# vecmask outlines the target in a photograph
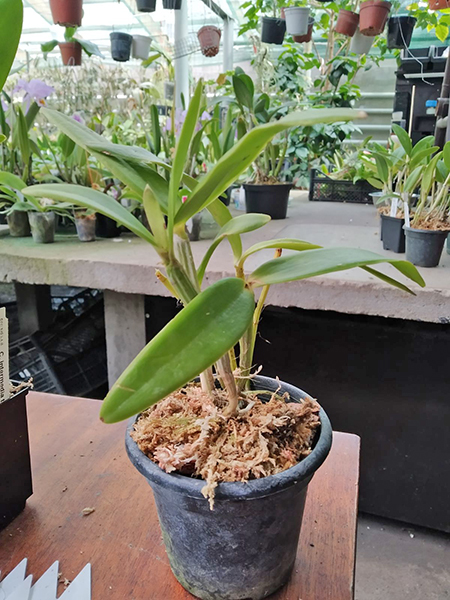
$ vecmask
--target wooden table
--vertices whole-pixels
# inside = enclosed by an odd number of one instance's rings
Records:
[[[0,569],[4,576],[25,557],[29,559],[28,568],[35,578],[41,576],[55,560],[59,560],[62,577],[72,580],[88,561],[92,564],[92,600],[192,600],[192,596],[181,587],[171,573],[157,521],[156,511],[149,485],[127,460],[124,445],[125,424],[105,425],[98,420],[99,401],[36,393],[30,393],[28,399],[28,412],[34,486],[34,492],[22,514],[0,533]],[[288,585],[270,598],[274,600],[349,600],[353,599],[359,458],[359,437],[336,432],[330,455],[313,480],[309,488],[295,571]],[[96,508],[90,516],[82,516],[85,507]]]

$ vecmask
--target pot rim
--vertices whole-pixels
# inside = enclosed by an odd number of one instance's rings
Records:
[[[285,7],[285,13],[289,12],[290,11],[298,11],[302,12],[302,13],[307,11],[309,15],[310,9],[310,7],[304,6],[291,6],[289,7]]]
[[[262,188],[267,189],[274,188],[289,187],[290,189],[295,185],[291,182],[279,182],[281,183],[271,184],[264,184],[244,183],[243,185],[244,189],[249,188]]]
[[[219,483],[216,489],[215,498],[222,500],[247,500],[258,497],[258,498],[277,493],[295,484],[300,480],[310,479],[318,468],[322,465],[329,453],[332,443],[332,428],[328,417],[321,406],[319,414],[321,421],[320,431],[310,454],[295,466],[276,474],[246,482],[229,482]],[[131,461],[138,471],[152,483],[171,489],[186,496],[205,499],[200,490],[205,486],[205,481],[174,473],[166,473],[141,451],[130,435],[133,426],[139,415],[131,418],[127,427],[125,444],[127,453]],[[281,390],[289,393],[292,398],[298,401],[304,398],[312,398],[308,394],[299,388],[267,377],[257,376],[252,380],[269,391],[276,391],[281,385]]]
[[[123,39],[132,40],[134,36],[125,32],[115,31],[114,31],[110,33],[110,39],[116,39],[122,37]]]
[[[381,213],[380,215],[382,219],[394,220],[399,221],[405,221],[404,217],[398,217],[387,215]]]
[[[361,3],[360,7],[360,11],[362,10],[361,9],[370,7],[374,6],[381,7],[388,9],[390,12],[390,10],[392,6],[391,2],[390,2],[386,0],[363,0]]]
[[[286,20],[280,17],[275,17],[265,16],[265,15],[261,17],[262,21],[271,22],[277,22],[278,25],[278,22],[283,22]]]
[[[407,234],[409,232],[408,231],[412,233],[435,234],[442,235],[446,235],[446,236],[450,234],[450,230],[426,229],[414,228],[410,226],[404,225],[403,228]]]

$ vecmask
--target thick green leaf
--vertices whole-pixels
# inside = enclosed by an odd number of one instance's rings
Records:
[[[235,345],[251,323],[254,310],[254,297],[252,292],[245,287],[242,280],[235,278],[224,279],[209,287],[193,299],[139,354],[115,383],[101,406],[100,416],[105,422],[112,423],[128,418],[154,404],[194,378],[216,361]]]
[[[390,259],[372,252],[355,248],[323,248],[321,249],[306,250],[297,254],[282,257],[266,262],[255,270],[248,279],[251,286],[260,286],[304,279],[333,272],[382,263],[389,263],[408,278],[423,287],[425,283],[417,269],[410,262]]]
[[[41,51],[43,52],[45,60],[47,58],[47,54],[51,52],[58,45],[58,41],[54,39],[54,40],[49,41],[41,44]]]
[[[411,158],[413,158],[420,152],[433,146],[435,137],[433,136],[426,136],[417,142],[412,149]]]
[[[450,142],[448,142],[444,145],[443,152],[443,153],[442,157],[446,166],[449,171],[450,169]]]
[[[222,194],[248,168],[270,140],[278,133],[293,127],[348,120],[358,117],[362,114],[350,109],[312,109],[293,113],[275,122],[262,125],[254,128],[250,131],[221,158],[214,166],[201,180],[187,202],[180,207],[176,216],[176,223],[182,223],[186,221]]]
[[[217,199],[208,206],[208,210],[218,225],[222,227],[224,224],[232,219],[232,216],[230,210],[223,203],[220,199]],[[228,239],[233,251],[234,256],[241,256],[242,252],[242,243],[239,235],[231,235]]]
[[[413,170],[410,174],[406,180],[404,187],[404,191],[409,193],[414,191],[417,186],[423,172],[425,166],[421,165]]]
[[[153,150],[157,156],[161,151],[161,131],[157,106],[153,104],[150,108],[151,124],[152,132]]]
[[[112,197],[90,188],[71,184],[44,184],[26,187],[23,191],[24,195],[31,198],[49,198],[54,200],[68,202],[78,206],[85,207],[109,217],[127,228],[138,236],[155,245],[155,239],[148,230],[123,206]]]
[[[22,179],[11,173],[3,171],[0,171],[0,184],[3,184],[17,190],[23,190],[26,186]]]
[[[389,178],[389,171],[388,164],[385,158],[377,154],[375,154],[375,160],[377,168],[378,176],[384,183],[388,183],[387,182]]]
[[[414,170],[418,166],[422,163],[426,165],[428,161],[424,160],[439,150],[439,146],[433,146],[431,147],[422,149],[422,150],[414,154],[415,155],[411,158],[410,165],[410,169]],[[445,151],[445,146],[444,149]]]
[[[242,106],[246,106],[249,110],[253,110],[253,102],[254,88],[253,83],[251,79],[248,75],[243,74],[241,75],[233,75],[232,78],[233,89],[237,100]]]
[[[412,150],[412,142],[410,137],[407,132],[403,128],[396,124],[392,124],[392,129],[394,133],[398,138],[401,145],[408,156],[411,156]]]
[[[286,249],[300,251],[322,248],[320,246],[301,240],[289,238],[283,238],[281,239],[275,239],[263,241],[252,246],[245,251],[242,256],[239,264],[242,266],[245,260],[251,255],[259,251],[267,249]]]
[[[386,283],[398,288],[406,292],[415,295],[408,287],[394,279],[370,267],[360,267],[364,270],[370,274],[375,276]]]
[[[85,52],[89,57],[93,55],[97,56],[101,58],[104,58],[98,46],[94,43],[88,40],[81,39],[77,39],[73,41],[77,41],[82,47]]]
[[[152,232],[156,242],[160,248],[167,248],[167,235],[164,217],[159,204],[154,194],[149,186],[147,186],[144,191],[143,198],[143,206]]]
[[[14,60],[19,42],[22,29],[23,15],[23,5],[22,0],[0,0],[0,91],[2,90],[9,73]]]

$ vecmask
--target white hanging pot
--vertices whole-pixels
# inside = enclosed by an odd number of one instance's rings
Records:
[[[293,35],[303,35],[307,34],[308,28],[308,21],[310,9],[309,7],[286,7],[285,12],[286,30],[288,34]]]
[[[375,39],[375,37],[371,36],[362,35],[358,27],[354,35],[351,40],[350,51],[356,54],[361,55],[367,54],[370,50]]]
[[[134,35],[132,43],[132,54],[133,58],[137,59],[146,60],[149,56],[150,47],[152,39],[148,36],[138,35]]]

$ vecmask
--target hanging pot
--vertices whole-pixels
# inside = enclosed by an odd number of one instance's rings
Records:
[[[166,473],[141,451],[130,435],[133,423],[126,430],[126,448],[129,459],[139,472],[146,478],[152,489],[171,568],[181,585],[199,599],[248,599],[259,600],[270,595],[286,583],[290,576],[295,562],[308,484],[329,453],[332,441],[332,428],[326,413],[320,408],[320,427],[311,453],[295,466],[274,475],[242,482],[219,483],[216,489],[214,509],[211,510],[201,491],[206,482],[176,473]],[[251,380],[255,389],[289,394],[290,401],[299,402],[308,395],[294,386],[268,378],[258,376]]]
[[[182,0],[163,0],[163,8],[166,9],[173,10],[177,10],[181,9]]]
[[[381,34],[383,31],[387,21],[391,7],[391,3],[384,0],[365,0],[360,6],[360,21],[359,23],[360,31],[363,35],[374,36]]]
[[[414,28],[417,21],[415,17],[408,16],[396,16],[389,18],[388,23],[387,45],[388,49],[401,49],[408,48],[410,44]]]
[[[246,213],[256,213],[267,214],[273,219],[285,219],[287,215],[287,211],[290,191],[293,187],[292,183],[285,183],[283,184],[267,185],[244,184],[246,208]]]
[[[81,242],[88,242],[95,241],[96,237],[96,213],[88,215],[86,214],[81,214],[75,215],[75,223],[78,236]]]
[[[149,56],[150,47],[152,38],[148,36],[138,35],[133,35],[132,48],[132,54],[133,58],[142,60],[146,60]]]
[[[199,40],[203,56],[212,57],[218,55],[221,36],[221,30],[214,26],[204,26],[197,32],[197,36]]]
[[[313,29],[315,21],[313,17],[309,17],[308,20],[308,26],[307,33],[304,35],[293,35],[293,38],[294,42],[299,43],[306,43],[311,41],[312,37]]]
[[[150,12],[154,12],[156,9],[156,0],[137,0],[137,8],[139,12],[150,13]]]
[[[293,6],[285,8],[285,12],[286,32],[291,35],[297,35],[302,36],[307,34],[308,30],[310,8],[308,7]]]
[[[270,43],[280,45],[283,43],[284,38],[286,31],[286,24],[285,20],[277,18],[263,16],[262,20],[261,41],[265,43]]]
[[[51,211],[47,212],[30,212],[29,217],[32,236],[35,243],[54,243],[55,227],[55,213]]]
[[[82,23],[83,11],[83,0],[50,0],[50,5],[53,21],[56,24],[67,27],[80,27]]]
[[[60,49],[63,65],[68,66],[80,66],[82,63],[82,46],[77,42],[64,42],[58,44]]]
[[[428,5],[430,10],[442,10],[450,8],[450,0],[428,0]]]
[[[130,59],[131,49],[133,38],[132,36],[126,33],[120,32],[110,32],[111,48],[111,53],[112,57],[115,61],[122,62],[126,62]]]
[[[360,55],[368,54],[373,44],[375,38],[373,37],[362,35],[358,27],[351,41],[350,46],[350,52]]]
[[[9,233],[11,237],[27,237],[31,235],[30,226],[27,212],[23,211],[14,210],[6,217],[9,228]]]
[[[335,27],[335,32],[349,37],[353,37],[357,29],[359,21],[359,16],[357,13],[344,9],[340,9],[338,14],[338,18]]]
[[[442,253],[445,241],[448,235],[448,231],[436,230],[428,230],[414,229],[410,227],[405,227],[406,241],[406,259],[417,266],[426,267],[434,267],[438,266]]]

